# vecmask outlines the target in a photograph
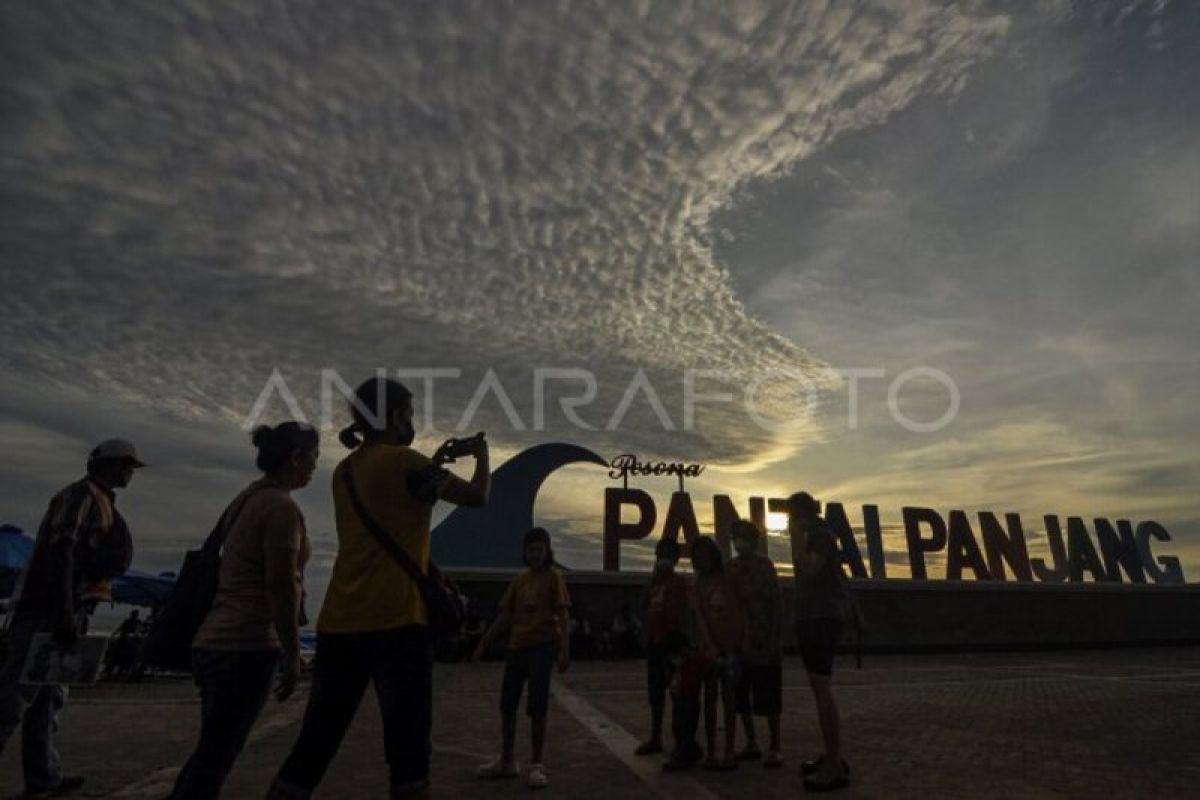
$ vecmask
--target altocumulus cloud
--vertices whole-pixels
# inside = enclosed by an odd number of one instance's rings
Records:
[[[748,316],[711,251],[709,220],[748,181],[774,178],[844,132],[878,123],[922,93],[958,91],[970,67],[1005,35],[1007,20],[978,3],[510,3],[170,4],[9,4],[0,29],[0,230],[3,362],[12,379],[57,381],[178,419],[241,420],[276,367],[301,395],[314,399],[317,370],[332,366],[352,381],[377,367],[451,366],[476,379],[439,384],[438,402],[459,411],[486,369],[495,368],[528,424],[532,366],[588,367],[598,374],[597,408],[611,410],[641,367],[679,426],[682,369],[717,370],[728,387],[780,370],[803,376],[819,388],[831,385],[826,364]],[[693,433],[668,432],[640,401],[619,434],[573,435],[597,446],[639,446],[658,453],[688,452],[730,465],[785,457],[797,439],[753,427],[733,407],[706,407]],[[793,416],[795,394],[775,384],[760,395],[759,410],[771,420]],[[483,404],[476,424],[515,444],[521,439],[495,402]],[[602,430],[608,417],[579,413]]]

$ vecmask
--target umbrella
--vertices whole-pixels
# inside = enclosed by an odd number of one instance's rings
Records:
[[[146,607],[156,607],[167,599],[174,588],[176,579],[174,574],[166,573],[155,575],[138,570],[131,570],[111,581],[111,592],[113,602]]]

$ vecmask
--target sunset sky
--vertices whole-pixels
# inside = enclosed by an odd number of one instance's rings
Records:
[[[6,381],[0,397],[0,518],[33,530],[52,492],[81,474],[89,447],[108,435],[132,438],[151,465],[118,500],[137,538],[137,568],[173,569],[255,470],[245,423],[261,396],[265,422],[290,415],[275,374],[311,421],[321,422],[321,371],[354,385],[379,369],[459,369],[434,383],[433,425],[417,441],[428,452],[455,429],[488,374],[504,392],[485,395],[464,431],[488,430],[496,462],[538,441],[575,441],[609,458],[621,453],[710,465],[689,487],[707,527],[713,494],[781,496],[802,488],[851,508],[874,502],[893,526],[903,505],[1021,512],[1038,550],[1043,513],[1162,522],[1190,580],[1200,576],[1200,138],[1200,8],[1188,2],[704,2],[209,4],[144,3],[8,4],[0,16],[0,355]],[[568,565],[598,567],[604,470],[576,465],[551,477],[538,500],[538,520],[555,530]],[[346,417],[336,392],[315,484],[297,495],[318,546],[313,581],[320,586],[335,549],[328,472],[344,453],[333,434]],[[889,385],[913,367],[927,372],[895,386],[900,418],[927,424],[951,410],[951,393],[929,370],[954,383],[958,410],[936,431],[914,431],[889,409]],[[534,420],[537,369],[573,370],[574,378],[547,382],[544,426]],[[732,402],[699,402],[692,426],[683,418],[688,370],[699,394],[732,393]],[[582,394],[587,372],[597,390],[572,423],[557,400]],[[643,479],[664,513],[672,480]],[[845,370],[863,371],[853,421]]]

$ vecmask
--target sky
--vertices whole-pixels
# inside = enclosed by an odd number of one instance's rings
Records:
[[[903,505],[1021,513],[1037,553],[1041,515],[1154,519],[1167,526],[1188,578],[1200,575],[1200,410],[1200,140],[1200,99],[1190,78],[1200,66],[1200,9],[1186,2],[501,2],[165,5],[147,1],[120,4],[8,4],[0,14],[0,326],[0,518],[33,530],[53,491],[79,475],[92,444],[113,434],[133,439],[150,465],[119,500],[137,539],[136,567],[172,570],[254,472],[246,425],[303,415],[327,433],[315,483],[297,494],[317,549],[311,579],[320,586],[336,552],[328,485],[346,415],[340,391],[381,370],[440,370],[429,405],[418,377],[419,449],[461,432],[488,431],[496,463],[539,441],[575,441],[609,458],[620,453],[709,465],[688,487],[707,529],[713,494],[779,496],[805,488],[824,500],[880,505],[897,574],[904,575],[899,516]],[[572,566],[597,567],[605,472],[577,465],[550,477],[536,506]],[[665,513],[671,480],[641,479]],[[536,376],[548,376],[539,420]]]

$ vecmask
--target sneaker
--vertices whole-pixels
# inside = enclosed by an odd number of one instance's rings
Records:
[[[20,797],[28,800],[57,797],[66,795],[75,791],[82,787],[85,781],[84,777],[78,776],[71,776],[69,777],[64,777],[53,787],[49,789],[34,791],[26,790]]]
[[[540,763],[530,764],[527,777],[527,784],[530,789],[541,789],[548,787],[548,776],[544,766]]]
[[[513,778],[519,776],[519,771],[515,762],[507,761],[499,757],[494,760],[486,764],[480,766],[477,771],[478,777],[482,779],[496,779]]]
[[[808,776],[813,775],[819,771],[825,762],[825,756],[821,755],[813,759],[802,762],[801,767],[801,771],[803,775]],[[842,760],[843,772],[849,775],[850,771],[850,767],[844,758]]]
[[[777,768],[782,766],[784,762],[783,757],[781,752],[777,750],[772,750],[767,753],[765,760],[763,762],[763,766],[767,768]]]

